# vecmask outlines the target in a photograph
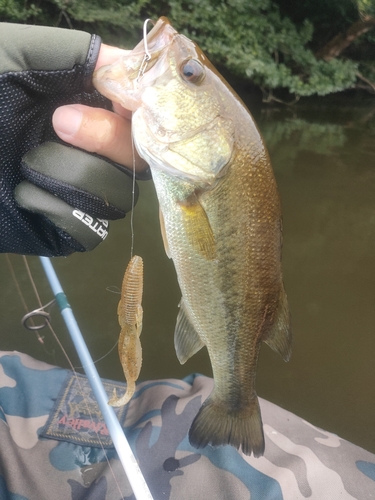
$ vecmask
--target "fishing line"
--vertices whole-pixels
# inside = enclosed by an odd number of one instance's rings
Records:
[[[22,256],[22,257],[29,279],[34,291],[36,297],[40,307],[41,308],[43,307],[35,282],[32,276],[31,272],[27,259],[25,255]]]
[[[132,156],[132,195],[131,214],[130,218],[131,236],[131,244],[130,259],[134,258],[133,257],[135,233],[134,235],[134,218],[135,196],[136,174],[135,146],[132,130],[132,124],[131,126],[131,134]]]
[[[19,283],[15,274],[13,266],[11,262],[8,254],[4,254],[7,261],[9,268],[20,299],[24,308],[26,312],[29,312],[29,310],[23,294],[19,285]]]
[[[115,349],[118,344],[118,339],[108,352],[99,358],[92,362],[95,364],[99,362],[105,358]],[[77,367],[79,368],[83,368],[82,365],[81,367]]]
[[[53,330],[50,324],[50,314],[45,312],[45,309],[56,303],[55,299],[43,305],[34,280],[31,271],[27,258],[23,255],[22,257],[27,273],[38,303],[40,307],[31,311],[28,307],[16,276],[14,270],[13,266],[9,258],[8,254],[5,255],[17,290],[26,313],[23,317],[21,321],[24,327],[29,330],[34,331],[37,336],[39,342],[44,345],[44,338],[40,335],[38,330],[42,330],[45,326],[49,326],[52,333],[68,361],[72,370],[82,369],[82,366],[73,366],[68,357],[68,355],[64,350],[56,334]],[[118,339],[110,350],[102,356],[94,361],[95,364],[107,357],[116,347],[118,343]],[[44,316],[44,321],[42,325],[36,325],[34,321],[34,316]],[[50,353],[45,347],[45,352],[50,355],[54,355],[54,351]],[[115,292],[120,294],[120,291]]]
[[[24,309],[27,315],[30,311],[21,288],[15,272],[14,267],[10,259],[9,254],[4,254],[14,283],[19,297]],[[38,340],[43,346],[45,351],[48,355],[53,356],[55,351],[49,352],[45,345],[44,341],[44,337],[40,335],[38,326],[34,322],[33,317],[29,317],[31,329],[30,330],[34,331],[36,336]],[[40,307],[43,307],[40,300],[39,295],[38,297]],[[28,269],[29,278],[30,280],[30,269]]]
[[[53,336],[58,344],[66,359],[70,367],[79,389],[79,391],[82,397],[83,403],[85,405],[86,411],[92,423],[95,424],[92,413],[89,406],[88,402],[82,387],[81,382],[75,369],[66,351],[58,337],[56,333],[48,321],[47,325]],[[106,459],[107,464],[111,474],[113,478],[117,488],[122,498],[124,498],[124,495],[117,480],[116,476],[108,458],[108,456],[95,425],[93,425],[94,431]]]
[[[136,166],[135,145],[132,126],[132,121],[131,124],[131,135],[132,157],[133,161],[132,166],[133,179],[132,188],[132,204],[131,219],[130,223],[131,227],[131,246],[130,259],[134,258],[133,257],[134,247],[134,215],[133,215],[135,203],[135,190],[136,170]],[[155,22],[151,19],[146,19],[143,25],[143,38],[144,48],[145,54],[140,66],[138,74],[136,79],[136,83],[138,84],[144,73],[146,69],[148,62],[151,58],[151,55],[148,49],[147,38],[147,25],[150,21],[155,26]],[[133,112],[132,117],[133,119]]]
[[[94,419],[77,373],[75,368],[58,336],[49,321],[46,321],[44,326],[48,327],[65,358],[74,376],[81,394],[83,403],[85,405],[86,411],[92,423],[95,424]],[[106,460],[110,472],[113,478],[121,498],[125,497],[111,465],[105,448],[104,447],[99,434],[94,425],[93,426],[93,428]],[[6,259],[20,299],[25,309],[26,313],[30,312],[23,294],[8,254],[6,254]],[[40,308],[39,310],[47,306],[43,306],[38,291],[36,284],[31,272],[26,256],[22,256],[25,267],[35,295],[39,304]],[[44,344],[42,337],[40,337],[39,332],[35,332],[42,341],[40,342]],[[34,327],[35,327],[32,316],[29,321],[32,322]],[[117,343],[113,346],[110,352],[116,347]],[[51,355],[47,350],[45,351]],[[108,352],[105,356],[109,354]]]
[[[101,411],[119,458],[134,494],[138,500],[152,500],[152,496],[134,455],[122,429],[114,411],[108,404],[108,396],[101,381],[94,365],[90,354],[74,315],[73,311],[68,302],[67,298],[54,269],[51,260],[47,257],[40,257],[40,261],[44,269],[54,295],[58,303],[60,311],[80,359],[83,364],[87,378]]]

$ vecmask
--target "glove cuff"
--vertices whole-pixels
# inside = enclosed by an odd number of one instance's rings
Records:
[[[89,48],[85,65],[84,84],[84,88],[85,92],[92,93],[95,89],[92,82],[92,76],[95,69],[101,45],[101,37],[97,35],[92,35],[91,38]]]

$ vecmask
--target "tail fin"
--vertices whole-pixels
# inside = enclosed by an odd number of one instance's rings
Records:
[[[250,455],[253,453],[255,457],[263,456],[265,447],[262,421],[258,399],[254,394],[254,398],[248,406],[239,410],[233,410],[224,403],[211,396],[205,401],[194,420],[189,431],[189,440],[192,446],[198,448],[202,448],[209,444],[213,446],[216,446],[229,444],[237,449],[241,446],[243,454]]]

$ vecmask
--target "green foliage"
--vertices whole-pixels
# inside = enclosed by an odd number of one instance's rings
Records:
[[[0,0],[0,20],[42,24],[80,29],[100,34],[105,42],[129,48],[135,45],[141,38],[143,20],[149,17],[169,16],[174,27],[196,41],[214,63],[237,77],[250,80],[262,88],[266,96],[275,95],[281,90],[289,92],[293,96],[323,95],[344,90],[355,85],[358,71],[362,71],[370,79],[375,72],[372,56],[360,62],[363,44],[355,43],[351,55],[347,50],[346,57],[341,56],[328,62],[316,59],[314,52],[336,34],[346,29],[361,16],[371,16],[375,10],[375,0],[288,0],[63,0],[4,0]],[[375,36],[370,32],[364,37],[368,54],[373,53],[375,42]]]
[[[358,10],[362,18],[373,17],[375,16],[375,1],[373,0],[356,0],[356,5],[357,3]]]
[[[144,15],[142,11],[148,0],[118,0],[36,0],[32,3],[27,0],[0,0],[0,21],[36,24],[78,29],[99,34],[107,43],[130,48],[139,41]]]
[[[127,1],[106,0],[105,2],[98,0],[53,0],[60,9],[69,18],[71,25],[77,26],[78,25],[83,29],[100,34],[107,43],[112,43],[121,46],[127,45],[130,49],[133,44],[138,42],[139,32],[143,24],[141,12],[142,7],[146,4],[146,0],[139,0],[135,2]]]
[[[14,22],[18,23],[22,23],[30,21],[32,22],[35,19],[40,19],[42,16],[42,9],[33,3],[29,4],[27,1],[15,0],[0,0],[0,21]]]
[[[170,15],[175,25],[189,36],[195,39],[204,51],[206,51],[215,63],[224,66],[239,77],[247,77],[267,91],[284,87],[297,96],[306,96],[314,94],[322,95],[343,90],[352,86],[356,80],[357,62],[347,60],[318,61],[308,47],[313,35],[313,27],[310,21],[306,20],[298,27],[287,17],[282,17],[278,8],[271,0],[254,0],[248,3],[241,0],[232,0],[217,2],[207,0],[185,3],[178,0],[170,0]]]
[[[344,31],[354,22],[358,19],[358,11],[355,0],[276,0],[282,16],[290,18],[293,23],[299,26],[307,19],[314,25],[314,34],[308,46],[315,52],[331,39],[339,33]]]

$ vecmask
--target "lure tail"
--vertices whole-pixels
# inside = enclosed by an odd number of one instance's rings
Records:
[[[216,446],[229,444],[237,449],[241,447],[244,454],[259,457],[263,455],[265,447],[262,421],[258,399],[254,393],[254,397],[248,406],[236,410],[232,409],[213,395],[206,400],[192,423],[189,433],[189,440],[192,446],[198,448],[202,448],[208,445]]]
[[[113,407],[120,407],[128,403],[132,397],[135,391],[136,385],[134,381],[131,381],[127,383],[126,391],[124,395],[123,396],[119,398],[117,394],[116,388],[113,389],[113,393],[111,398],[108,402],[109,405]]]

